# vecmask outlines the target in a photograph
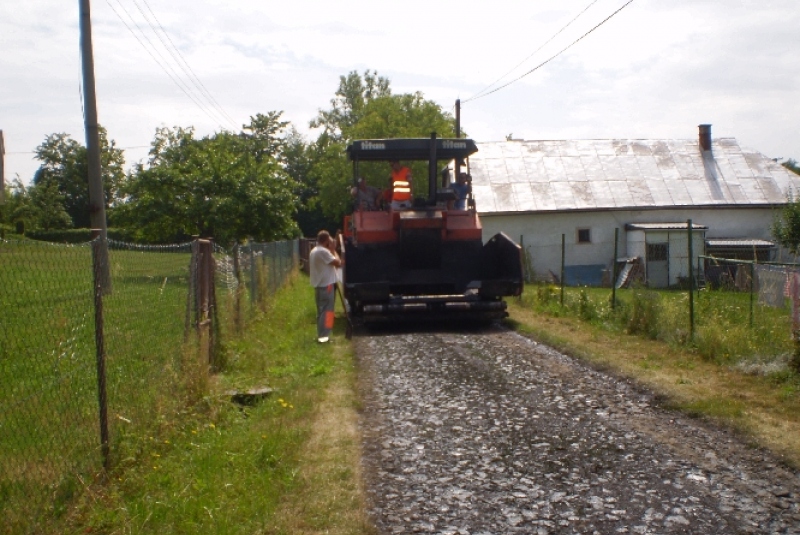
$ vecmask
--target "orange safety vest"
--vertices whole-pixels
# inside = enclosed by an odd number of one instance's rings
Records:
[[[397,171],[392,171],[392,201],[397,202],[403,202],[411,200],[411,185],[410,178],[411,172],[408,167],[402,167]]]

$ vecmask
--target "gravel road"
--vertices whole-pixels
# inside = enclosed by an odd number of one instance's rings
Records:
[[[747,446],[733,435],[659,408],[653,396],[623,381],[594,370],[550,348],[496,325],[480,332],[374,333],[353,338],[361,374],[363,401],[364,466],[371,517],[379,533],[501,534],[508,533],[654,534],[665,533],[800,533],[800,474],[786,468],[768,453]]]

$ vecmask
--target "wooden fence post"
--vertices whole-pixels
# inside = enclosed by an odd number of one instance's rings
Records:
[[[212,245],[210,241],[201,238],[198,242],[197,271],[197,307],[198,311],[197,322],[201,359],[208,364],[212,364],[211,337],[211,287],[213,283],[213,271]]]

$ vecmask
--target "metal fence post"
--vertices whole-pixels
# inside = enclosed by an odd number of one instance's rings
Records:
[[[612,260],[612,279],[611,283],[612,287],[612,310],[616,309],[616,292],[617,270],[618,244],[619,228],[615,228],[614,239],[614,256]]]
[[[101,230],[92,229],[93,285],[95,312],[95,335],[98,390],[99,418],[101,449],[104,470],[109,468],[109,441],[106,373],[106,357],[104,341],[104,326],[103,303],[104,286],[110,283],[110,277],[107,263],[108,255],[107,242],[101,235]]]
[[[560,303],[563,307],[564,302],[565,268],[565,234],[562,233],[561,246],[561,261],[560,280],[561,284],[560,293]]]
[[[257,277],[258,271],[256,263],[254,244],[250,244],[249,248],[250,254],[249,253],[250,263],[250,284],[251,308],[255,306],[258,300],[258,290],[257,283],[258,285]]]
[[[750,284],[749,321],[749,325],[751,329],[753,327],[754,317],[754,299],[755,277],[755,261],[750,264]]]
[[[241,276],[239,255],[240,253],[240,247],[239,243],[235,243],[232,253],[233,257],[233,266],[234,276],[236,280],[236,289],[234,293],[234,322],[237,332],[241,330]]]
[[[688,258],[687,265],[688,263],[689,287],[689,302],[690,324],[690,340],[694,339],[695,322],[694,311],[694,279],[692,258],[693,256],[693,228],[692,221],[690,218],[687,223],[688,231]]]

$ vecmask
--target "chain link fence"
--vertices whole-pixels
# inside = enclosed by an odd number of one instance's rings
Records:
[[[690,221],[682,223],[628,226],[623,239],[619,229],[594,229],[587,235],[542,236],[533,243],[526,243],[520,237],[526,281],[539,283],[541,287],[531,292],[533,300],[559,304],[565,311],[571,308],[587,318],[606,318],[635,326],[644,322],[648,335],[698,348],[704,354],[721,361],[746,357],[770,361],[794,354],[800,333],[800,266],[769,261],[780,252],[765,240],[729,240],[724,247],[738,254],[739,258],[721,258],[710,255],[715,250],[703,240],[704,227],[695,225]],[[647,318],[640,316],[646,308]]]
[[[239,246],[230,251],[204,240],[165,246],[144,246],[97,240],[87,244],[63,245],[32,241],[1,241],[0,246],[0,513],[0,533],[52,533],[60,516],[67,514],[71,502],[97,478],[137,455],[139,443],[158,431],[158,425],[207,393],[207,373],[224,367],[222,343],[268,305],[269,298],[298,267],[298,240]]]

